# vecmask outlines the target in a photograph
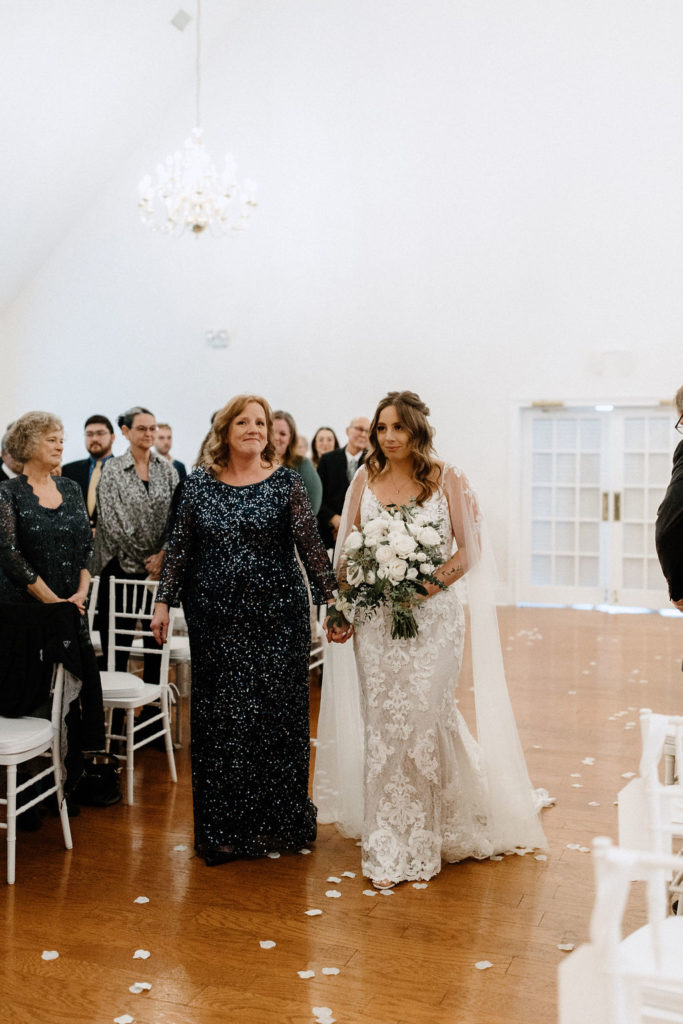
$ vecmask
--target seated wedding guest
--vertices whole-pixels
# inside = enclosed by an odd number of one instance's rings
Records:
[[[345,447],[330,451],[321,456],[317,469],[323,488],[322,502],[318,514],[318,520],[321,536],[327,548],[333,548],[341,520],[341,516],[347,489],[358,467],[362,464],[369,434],[370,422],[366,417],[355,417],[346,429],[347,443]]]
[[[0,485],[0,602],[12,605],[70,603],[79,611],[77,639],[84,675],[81,701],[73,702],[67,719],[69,746],[67,761],[67,793],[78,780],[83,770],[82,750],[101,750],[104,746],[104,720],[100,680],[90,639],[85,608],[90,580],[90,563],[92,552],[92,535],[81,490],[72,479],[54,474],[60,463],[63,450],[63,429],[61,421],[51,413],[37,411],[26,413],[15,422],[4,440],[9,456],[23,467],[22,473]],[[87,707],[83,702],[83,716],[80,706],[87,692]]]
[[[191,721],[192,725],[192,773],[195,849],[209,867],[240,857],[262,856],[279,849],[296,850],[316,839],[316,812],[307,792],[310,754],[308,668],[310,636],[307,588],[297,560],[297,551],[313,584],[325,600],[332,601],[335,582],[300,475],[278,463],[273,443],[272,413],[264,399],[250,394],[234,397],[219,413],[201,465],[188,476],[164,563],[152,629],[161,644],[167,639],[168,607],[182,601],[189,632],[192,661]]]
[[[112,451],[115,435],[112,424],[106,416],[94,414],[85,421],[84,430],[85,447],[88,452],[88,458],[71,462],[62,466],[62,475],[76,481],[81,488],[93,530],[96,525],[96,505],[97,489],[104,464],[113,457]]]
[[[14,478],[21,473],[21,464],[15,460],[7,450],[6,445],[6,439],[13,424],[9,424],[0,444],[0,482]]]
[[[172,458],[171,453],[171,449],[173,441],[172,430],[171,426],[166,423],[161,423],[157,425],[157,430],[155,448],[156,452],[172,464],[176,470],[181,482],[187,475],[187,471],[185,465],[180,461]]]
[[[298,437],[295,421],[289,412],[278,410],[273,413],[273,434],[275,450],[280,464],[297,472],[302,477],[314,514],[318,512],[322,498],[322,485],[310,460],[303,458],[295,453]]]
[[[655,528],[655,539],[657,552],[662,570],[668,584],[670,599],[679,610],[683,612],[683,439],[676,446],[673,458],[673,469],[669,485],[663,501],[658,510]],[[683,386],[677,392],[674,399],[677,418],[675,428],[677,432],[683,433]]]
[[[339,442],[333,429],[329,427],[321,427],[316,432],[311,443],[312,460],[313,464],[317,469],[321,456],[325,453],[339,449]]]
[[[173,493],[178,483],[178,475],[171,463],[153,451],[157,427],[154,415],[145,407],[137,406],[128,410],[118,418],[118,424],[130,447],[124,455],[113,458],[104,467],[98,489],[97,502],[98,523],[95,541],[94,567],[101,577],[98,606],[103,658],[106,662],[108,638],[109,578],[113,576],[119,579],[158,579],[166,548],[167,526]],[[146,682],[156,683],[159,677],[160,661],[158,657],[145,658],[144,677]],[[116,652],[116,670],[125,670],[127,657],[125,652]],[[117,628],[126,628],[125,618]]]

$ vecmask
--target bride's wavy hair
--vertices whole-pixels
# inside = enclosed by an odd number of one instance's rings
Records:
[[[271,409],[267,401],[258,395],[243,394],[234,397],[220,410],[214,416],[210,433],[203,443],[198,463],[210,472],[213,476],[217,476],[228,465],[230,454],[228,439],[229,429],[235,418],[241,414],[249,403],[257,403],[263,408],[266,420],[267,442],[261,454],[262,461],[268,466],[273,466],[276,461],[276,454],[273,442],[273,418]]]
[[[415,478],[420,485],[417,502],[422,503],[429,499],[437,489],[441,475],[440,468],[434,458],[435,453],[433,445],[434,431],[428,420],[429,409],[416,393],[409,391],[394,391],[389,393],[379,403],[371,424],[369,436],[369,449],[365,461],[370,482],[380,475],[387,466],[387,459],[382,451],[378,441],[377,431],[380,415],[386,408],[393,406],[396,410],[398,420],[409,434]]]

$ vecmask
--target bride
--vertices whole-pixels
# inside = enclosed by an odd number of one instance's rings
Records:
[[[482,858],[519,848],[547,848],[537,809],[547,801],[547,792],[532,792],[506,686],[493,596],[493,565],[477,502],[464,473],[435,459],[427,408],[415,392],[390,392],[379,405],[372,421],[369,452],[348,490],[334,560],[340,580],[344,579],[343,544],[353,526],[362,526],[385,509],[414,502],[439,528],[443,561],[435,573],[446,589],[430,584],[414,613],[419,631],[414,639],[391,639],[391,612],[386,604],[371,612],[357,610],[353,626],[329,628],[327,638],[342,643],[354,632],[355,666],[350,647],[328,647],[318,732],[314,797],[320,822],[335,821],[345,835],[362,837],[362,871],[380,889],[405,880],[427,880],[439,872],[442,861],[454,862],[469,857]],[[463,577],[467,580],[478,741],[472,737],[454,699],[465,641],[465,613],[454,583]]]

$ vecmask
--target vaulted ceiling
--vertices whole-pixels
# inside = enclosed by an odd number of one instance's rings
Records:
[[[182,129],[189,134],[194,114],[195,17],[182,32],[170,22],[181,8],[195,15],[195,0],[68,0],[67,4],[44,0],[0,0],[0,240],[0,311],[6,307],[107,184],[117,166],[137,147],[171,103],[187,110]],[[229,35],[232,24],[259,0],[204,0],[202,7],[202,49],[207,58]]]

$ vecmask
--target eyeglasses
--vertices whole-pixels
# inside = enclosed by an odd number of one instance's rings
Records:
[[[154,426],[135,426],[130,429],[140,433],[146,433],[155,434],[158,428],[155,424]]]
[[[679,418],[675,426],[675,430],[681,434],[683,434],[683,413]]]
[[[105,437],[109,436],[109,431],[105,429],[94,431],[85,431],[85,439],[92,439],[101,437]]]

